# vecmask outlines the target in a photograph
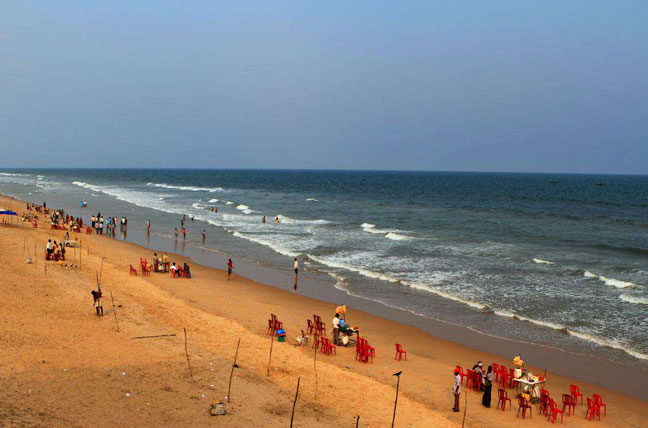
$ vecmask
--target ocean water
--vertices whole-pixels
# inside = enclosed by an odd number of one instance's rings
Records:
[[[157,237],[171,239],[183,213],[196,219],[188,222],[187,245],[218,250],[257,261],[274,269],[291,270],[293,257],[300,257],[302,269],[330,277],[326,286],[441,321],[463,325],[481,333],[560,348],[570,352],[592,354],[617,361],[648,366],[648,177],[528,174],[405,172],[127,169],[121,170],[0,170],[0,192],[39,203],[45,200],[88,218],[93,212],[129,217],[129,239],[138,239],[148,218]],[[79,209],[79,200],[89,201],[86,210]],[[204,228],[209,238],[203,243],[200,233]]]

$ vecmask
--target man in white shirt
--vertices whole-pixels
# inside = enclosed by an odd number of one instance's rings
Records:
[[[454,397],[454,403],[453,412],[459,412],[459,399],[460,397],[462,380],[459,368],[455,368],[454,373],[453,393]]]
[[[338,345],[339,332],[339,328],[340,324],[339,314],[336,313],[334,318],[333,319],[332,323],[333,329],[333,344]]]

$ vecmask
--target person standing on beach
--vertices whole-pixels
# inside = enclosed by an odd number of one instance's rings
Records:
[[[482,405],[487,408],[490,408],[491,404],[491,396],[493,376],[493,367],[489,365],[487,371],[482,377],[482,382],[484,386],[484,392],[482,400]]]
[[[294,259],[294,281],[293,292],[295,293],[297,292],[298,278],[298,274],[299,270],[298,261],[296,257]]]
[[[146,226],[147,228],[147,234],[151,232],[150,231],[151,224],[150,220],[147,220]]]
[[[203,228],[202,234],[202,238],[203,242],[205,242],[206,236],[206,232]]]
[[[183,239],[186,239],[186,229],[184,226],[182,229]]]
[[[461,376],[459,368],[455,368],[453,374],[454,372],[454,378],[453,389],[452,389],[454,397],[454,403],[453,412],[460,412],[459,405],[462,381],[461,380]]]
[[[228,261],[227,266],[228,266],[227,273],[227,280],[230,280],[232,274],[233,268],[233,263],[231,257]]]
[[[176,228],[174,228],[174,232],[176,240],[178,237],[178,229]]]

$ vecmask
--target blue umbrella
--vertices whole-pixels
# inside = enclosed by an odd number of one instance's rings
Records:
[[[0,215],[12,215],[16,216],[17,214],[18,213],[8,210],[0,210]]]

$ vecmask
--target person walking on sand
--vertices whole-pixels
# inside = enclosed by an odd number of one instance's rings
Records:
[[[484,392],[482,400],[482,405],[487,408],[490,408],[491,404],[491,395],[493,376],[493,367],[488,365],[487,371],[482,377],[482,382],[484,386]]]
[[[227,280],[230,280],[232,274],[233,268],[233,263],[231,257],[228,261],[227,266],[228,267],[227,272]]]
[[[298,261],[296,257],[294,259],[294,281],[293,292],[295,293],[297,292],[298,278],[298,274],[299,270]]]
[[[461,376],[459,368],[455,368],[453,374],[454,372],[454,381],[452,390],[454,397],[454,403],[453,412],[460,412],[459,405],[461,389]]]

